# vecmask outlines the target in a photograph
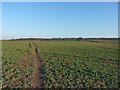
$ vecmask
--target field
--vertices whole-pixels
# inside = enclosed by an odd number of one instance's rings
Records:
[[[118,72],[119,74],[118,67],[119,63],[118,54],[118,43],[119,42],[110,40],[112,41],[100,40],[102,41],[3,41],[2,44],[2,65],[3,63],[2,72],[2,78],[3,82],[2,86],[4,87],[19,88],[37,88],[35,87],[42,88],[40,87],[48,88],[52,88],[52,87],[56,88],[60,87],[67,88],[90,88],[88,87],[95,88],[119,88],[119,77]]]

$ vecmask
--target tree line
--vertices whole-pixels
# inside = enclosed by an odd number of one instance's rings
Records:
[[[73,40],[77,41],[90,40],[119,40],[120,38],[84,38],[81,37],[77,38],[25,38],[13,39],[10,40],[38,40],[43,41],[48,40],[46,41],[53,40]]]

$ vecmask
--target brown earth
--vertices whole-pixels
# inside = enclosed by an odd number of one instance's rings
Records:
[[[42,77],[43,79],[43,64],[41,58],[38,54],[38,50],[39,46],[38,46],[33,42],[29,44],[29,48],[32,48],[34,50],[34,54],[27,56],[28,60],[31,59],[33,59],[35,67],[35,69],[34,74],[32,79],[34,88],[43,88],[43,84],[44,86],[43,82]],[[30,46],[30,44],[31,44],[31,45]]]

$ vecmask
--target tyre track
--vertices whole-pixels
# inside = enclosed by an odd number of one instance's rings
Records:
[[[29,48],[32,48],[34,52],[34,53],[35,54],[30,57],[35,59],[32,60],[34,60],[35,68],[34,78],[33,83],[35,88],[43,88],[44,86],[43,80],[44,76],[43,77],[44,72],[43,69],[43,65],[40,55],[39,57],[39,53],[38,48],[40,48],[38,45],[33,42],[29,43]]]

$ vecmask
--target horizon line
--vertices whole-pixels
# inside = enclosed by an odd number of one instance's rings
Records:
[[[17,39],[31,39],[29,38],[34,39],[52,39],[57,38],[55,39],[62,38],[60,39],[69,38],[85,38],[83,39],[88,38],[120,38],[120,37],[21,37],[19,38],[7,38],[5,39],[1,38],[0,40],[10,40],[14,39],[12,40]]]

